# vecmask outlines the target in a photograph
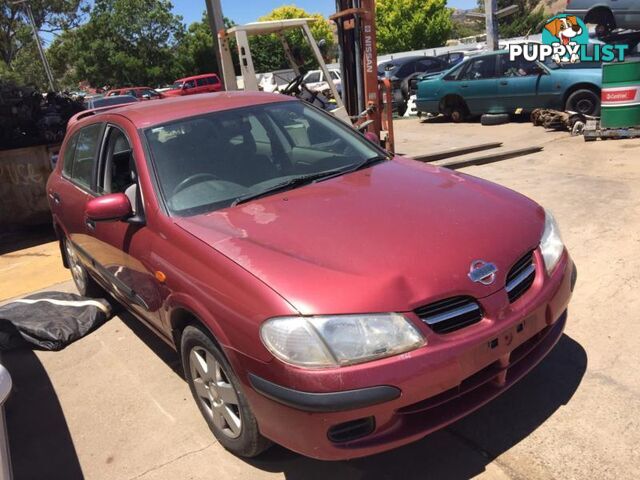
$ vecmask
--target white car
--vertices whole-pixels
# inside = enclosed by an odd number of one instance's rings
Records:
[[[329,89],[329,86],[322,70],[311,70],[303,77],[303,82],[307,88],[313,92],[323,92]],[[341,94],[342,81],[340,69],[329,69],[329,73],[333,82],[338,90]]]

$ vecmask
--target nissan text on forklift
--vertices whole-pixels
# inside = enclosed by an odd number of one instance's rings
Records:
[[[47,184],[48,198],[65,261],[81,294],[92,297],[107,289],[180,354],[186,379],[201,413],[221,445],[239,456],[255,457],[275,442],[307,456],[327,460],[343,460],[375,454],[413,442],[475,411],[519,381],[552,350],[563,334],[578,273],[551,213],[525,196],[472,176],[394,156],[390,84],[377,78],[375,0],[339,0],[335,16],[341,52],[344,102],[329,84],[336,99],[335,118],[305,103],[326,103],[304,87],[299,74],[284,90],[306,101],[255,92],[219,94],[215,103],[204,95],[77,114],[69,128],[56,167]],[[258,90],[247,36],[302,29],[325,75],[328,71],[305,19],[243,25],[219,33],[221,52],[229,65],[229,36],[236,35],[246,90]],[[264,151],[257,152],[254,125],[270,131]],[[323,142],[299,141],[293,130],[320,132]],[[233,75],[223,72],[228,91],[234,89]],[[89,135],[88,149],[75,149]]]

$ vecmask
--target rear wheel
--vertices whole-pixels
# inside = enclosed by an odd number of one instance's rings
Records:
[[[611,33],[616,27],[615,17],[611,11],[607,9],[596,9],[588,15],[585,20],[585,23],[596,24],[595,30],[597,38],[603,37]]]
[[[212,433],[223,446],[234,454],[244,457],[256,457],[272,444],[260,434],[256,420],[242,391],[238,380],[227,360],[208,334],[196,326],[187,326],[181,336],[181,353],[185,377],[195,400]]]
[[[105,291],[90,275],[79,259],[77,251],[69,240],[65,238],[64,241],[64,250],[68,265],[72,275],[73,280],[78,291],[81,296],[92,298],[103,298],[107,295]]]
[[[442,112],[446,116],[450,118],[452,122],[457,123],[463,122],[467,119],[469,115],[469,111],[467,106],[465,102],[462,98],[456,97],[449,97],[444,100],[443,105]]]
[[[588,89],[579,89],[572,93],[567,99],[565,107],[565,111],[571,111],[590,116],[598,116],[600,113],[600,96],[592,90]]]

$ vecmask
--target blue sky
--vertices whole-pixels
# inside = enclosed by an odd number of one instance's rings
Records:
[[[294,4],[312,13],[321,13],[326,16],[335,13],[335,0],[222,0],[222,7],[225,16],[230,18],[239,23],[246,23],[257,20],[260,16],[264,15],[275,8],[284,4]],[[204,0],[172,0],[175,13],[182,15],[187,24],[201,19],[202,13],[205,9],[205,5]],[[448,5],[455,8],[474,8],[477,4],[477,0],[448,0]]]

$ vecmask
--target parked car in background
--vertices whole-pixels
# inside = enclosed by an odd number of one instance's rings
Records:
[[[108,97],[126,95],[130,95],[142,100],[160,99],[164,96],[159,92],[149,87],[126,87],[128,88],[115,89],[109,90],[105,96]]]
[[[569,15],[574,15],[580,18],[586,23],[596,25],[596,33],[601,36],[608,33],[617,28],[640,29],[640,0],[568,0],[565,13]]]
[[[410,85],[411,81],[421,74],[428,73],[439,72],[447,69],[448,65],[445,61],[436,57],[420,56],[407,56],[381,63],[378,67],[378,76],[381,78],[387,78],[391,81],[394,111],[396,111],[402,116],[406,112],[408,99],[410,95]]]
[[[170,89],[163,92],[163,95],[168,97],[173,96],[181,96],[205,93],[217,92],[223,90],[223,86],[217,74],[213,73],[194,76],[176,80]]]
[[[326,79],[322,70],[311,70],[304,76],[303,81],[304,85],[311,91],[321,93],[328,91],[329,87],[327,79]],[[333,82],[336,86],[339,93],[341,93],[342,87],[342,79],[340,69],[329,69],[329,73]]]
[[[536,108],[548,108],[562,110],[570,110],[589,115],[598,115],[600,110],[600,97],[602,73],[601,68],[566,68],[553,62],[545,64],[518,59],[512,62],[507,52],[493,52],[469,58],[461,64],[446,72],[428,76],[418,84],[417,105],[418,113],[446,114],[455,122],[463,121],[468,116],[489,113],[514,113],[518,110],[530,111]]]
[[[134,96],[130,95],[119,95],[117,96],[113,96],[107,97],[105,96],[96,98],[94,97],[85,99],[84,103],[87,109],[94,109],[118,105],[122,105],[130,103],[138,102],[140,100]]]
[[[544,358],[561,338],[567,319],[567,309],[577,276],[553,216],[532,200],[486,180],[389,154],[336,118],[290,96],[254,92],[232,92],[140,103],[85,115],[68,129],[59,160],[46,188],[64,260],[81,295],[103,297],[105,288],[156,334],[179,352],[192,396],[219,443],[239,456],[256,456],[274,441],[301,454],[325,460],[344,460],[375,454],[413,442],[471,413],[512,386]],[[518,406],[523,415],[540,407],[526,399]],[[497,418],[493,429],[505,428]]]

